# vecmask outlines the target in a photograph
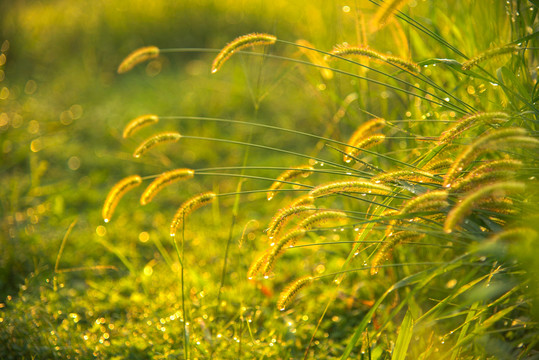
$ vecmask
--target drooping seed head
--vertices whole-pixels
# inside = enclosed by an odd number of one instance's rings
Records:
[[[322,210],[306,218],[297,224],[298,228],[309,229],[321,223],[334,219],[346,219],[347,215],[345,212],[341,211],[326,210]]]
[[[398,170],[396,171],[388,172],[380,174],[371,178],[371,181],[375,183],[393,183],[397,182],[401,180],[407,180],[419,182],[435,182],[433,183],[441,182],[431,173],[426,171],[418,170]]]
[[[140,63],[150,59],[157,58],[159,55],[159,48],[155,46],[148,46],[137,49],[130,54],[123,60],[119,66],[117,71],[119,74],[124,73],[130,70]]]
[[[273,182],[269,189],[267,193],[267,197],[268,201],[272,199],[275,195],[277,190],[281,188],[285,182],[289,181],[301,176],[301,177],[305,178],[309,176],[313,173],[313,167],[309,165],[305,165],[303,166],[299,166],[285,171],[278,176],[275,182]]]
[[[393,191],[389,187],[379,184],[372,183],[368,181],[337,181],[319,185],[310,191],[310,195],[316,198],[333,194],[338,193],[358,193],[374,195],[386,195]]]
[[[416,63],[410,60],[407,60],[399,57],[393,56],[387,56],[386,59],[387,62],[401,68],[410,72],[411,73],[415,74],[419,74],[420,72],[420,66]]]
[[[134,151],[133,156],[137,159],[151,149],[160,144],[173,142],[177,142],[181,138],[181,134],[176,132],[163,132],[165,133],[160,133],[148,138],[144,142],[140,144],[138,148]]]
[[[259,275],[262,269],[267,261],[268,253],[266,250],[265,252],[260,255],[251,265],[248,270],[247,275],[248,279],[250,280]]]
[[[123,138],[126,138],[132,135],[139,130],[144,127],[153,124],[157,123],[159,120],[158,115],[148,114],[137,117],[129,122],[125,127],[123,131]]]
[[[495,57],[511,53],[514,53],[521,49],[516,45],[509,45],[505,46],[499,47],[487,50],[477,55],[470,60],[466,61],[462,64],[462,70],[469,70],[473,67],[477,65],[481,62],[489,59]]]
[[[377,275],[380,266],[383,262],[383,260],[387,257],[389,252],[399,243],[419,239],[425,236],[425,234],[420,233],[413,231],[402,231],[389,235],[386,240],[379,248],[373,258],[371,264],[370,275]]]
[[[346,44],[339,44],[334,47],[330,54],[334,56],[344,57],[351,56],[359,56],[369,58],[374,60],[385,61],[386,57],[382,54],[378,52],[367,47],[349,46],[351,45],[344,43]]]
[[[469,115],[462,118],[453,126],[443,132],[440,136],[438,140],[438,144],[444,144],[449,142],[465,131],[477,124],[496,124],[504,122],[510,119],[509,115],[505,113],[501,112],[482,112],[470,115]]]
[[[448,196],[448,192],[445,190],[435,190],[417,196],[403,204],[403,206],[401,209],[400,214],[406,214],[418,212],[438,210],[448,205],[446,200]]]
[[[294,244],[304,236],[306,231],[303,229],[295,229],[290,231],[280,238],[267,250],[267,254],[266,261],[261,268],[261,272],[266,276],[270,272],[274,265],[277,258],[281,256],[285,252],[287,248],[294,246]]]
[[[125,178],[115,184],[108,194],[105,201],[102,211],[102,215],[105,222],[109,222],[118,203],[125,193],[141,184],[142,178],[138,175],[134,175]]]
[[[462,151],[452,165],[445,176],[443,186],[449,188],[454,180],[470,163],[480,155],[488,151],[493,151],[500,147],[517,144],[521,146],[527,146],[539,144],[539,140],[525,135],[528,133],[525,129],[519,128],[501,128],[492,131],[479,137]]]
[[[284,311],[290,304],[300,290],[310,284],[314,279],[310,276],[306,276],[301,278],[300,278],[292,283],[286,288],[283,291],[280,295],[277,303],[277,307],[280,311]]]
[[[408,0],[388,0],[383,3],[375,14],[373,19],[373,23],[375,28],[380,28],[384,26],[391,20],[395,13],[399,11],[405,4]]]
[[[271,45],[275,43],[277,39],[275,36],[269,34],[261,33],[253,33],[244,35],[237,38],[225,46],[219,53],[214,60],[212,66],[211,72],[216,73],[229,58],[235,53],[245,48],[251,47],[257,45]]]
[[[490,197],[499,198],[503,198],[507,192],[512,192],[523,191],[526,186],[522,183],[509,181],[507,182],[502,182],[489,185],[481,188],[466,195],[449,213],[444,224],[444,231],[447,233],[451,233],[454,229],[473,209],[476,204],[483,199]]]
[[[145,205],[149,203],[155,196],[155,195],[165,187],[175,182],[192,178],[194,175],[194,170],[185,168],[181,168],[165,172],[160,175],[146,188],[141,197],[140,200],[141,205]]]
[[[345,154],[343,156],[343,160],[348,163],[352,161],[358,154],[362,149],[368,149],[383,142],[385,139],[385,135],[381,134],[374,134],[376,135],[369,136],[363,139],[358,140],[356,143],[349,143],[345,150]]]
[[[316,209],[311,205],[300,205],[293,207],[286,207],[279,210],[271,220],[267,230],[267,234],[270,239],[273,239],[280,231],[291,219],[293,216],[304,215],[309,213]]]
[[[170,235],[174,237],[178,229],[183,223],[186,217],[194,211],[199,208],[212,202],[215,198],[216,194],[212,192],[207,192],[195,196],[191,198],[182,204],[178,209],[171,223],[170,228]]]

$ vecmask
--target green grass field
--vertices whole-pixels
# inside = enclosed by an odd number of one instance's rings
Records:
[[[58,0],[46,2],[5,1],[0,6],[0,359],[534,359],[539,358],[538,298],[539,166],[539,4],[538,0],[482,1],[387,0],[321,1],[77,1]],[[127,124],[148,114],[154,122],[124,137]],[[150,45],[152,53],[129,55]],[[173,179],[173,169],[180,169],[185,178]]]

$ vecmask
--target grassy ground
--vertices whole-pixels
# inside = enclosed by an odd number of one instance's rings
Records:
[[[405,1],[384,26],[376,21],[386,6],[380,1],[248,1],[148,2],[96,1],[85,3],[62,1],[1,4],[0,105],[0,230],[0,354],[7,359],[90,358],[295,359],[299,358],[424,359],[530,359],[538,356],[537,307],[537,203],[538,39],[538,4],[530,0],[465,2]],[[252,263],[283,236],[269,239],[266,229],[277,212],[313,188],[345,179],[389,186],[389,192],[376,196],[346,189],[315,199],[316,210],[340,210],[347,218],[325,222],[301,233],[298,243],[281,255],[270,272],[247,276]],[[254,32],[275,34],[276,44],[256,47],[234,55],[213,75],[209,70],[218,51],[237,36]],[[357,127],[373,118],[386,118],[386,124],[378,131],[386,140],[343,161],[346,144]],[[138,196],[156,175],[175,168],[195,169],[195,177],[166,187],[146,206],[139,205]],[[119,180],[138,173],[145,184],[124,194],[110,222],[104,224],[101,210],[108,192]],[[191,197],[210,190],[218,194],[214,202],[190,214],[174,239],[169,236],[170,222],[178,207]],[[137,160],[131,154],[145,138],[160,131],[177,131],[184,136],[178,143],[159,146]],[[133,50],[150,44],[161,48],[161,55],[119,76],[117,65]],[[310,165],[314,174],[289,180],[270,202],[265,191],[286,168]],[[368,45],[375,55],[336,58],[297,45],[328,52],[341,43]],[[123,127],[132,119],[143,114],[158,114],[160,121],[123,140]],[[281,292],[304,275],[313,278],[282,311],[277,305]],[[516,48],[481,59],[469,71],[461,66],[479,53],[511,44]],[[405,178],[382,181],[379,175],[413,169],[416,173]],[[468,127],[460,120],[478,113],[490,113]],[[480,166],[501,161],[501,168],[474,173]],[[305,211],[285,225],[284,233],[300,223]],[[440,196],[437,201],[413,201],[424,193]],[[428,169],[437,160],[448,160],[446,167]],[[455,132],[445,144],[438,136]],[[469,185],[457,184],[472,173]],[[400,244],[396,234],[410,237]],[[461,157],[471,148],[470,161]],[[420,70],[410,69],[412,58]],[[481,140],[498,133],[492,142]]]

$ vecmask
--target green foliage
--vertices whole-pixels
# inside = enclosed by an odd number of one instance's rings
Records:
[[[6,358],[199,358],[204,358],[521,359],[534,357],[539,339],[537,237],[538,120],[538,7],[534,1],[485,2],[379,1],[346,3],[338,1],[271,2],[203,1],[196,2],[98,1],[87,5],[62,0],[46,3],[1,4],[3,41],[0,57],[0,230],[0,352]],[[114,193],[119,202],[111,221],[105,224],[99,214],[109,191],[119,180],[138,174],[143,185]],[[167,181],[151,202],[136,199],[156,177],[173,169],[192,169],[195,173],[178,182]],[[115,73],[123,58],[139,47],[158,46],[160,52],[121,75]],[[209,71],[219,51],[238,36],[255,32],[268,41],[245,44],[258,36],[242,38],[241,51],[228,52],[213,75]],[[155,113],[159,119],[124,140],[122,131],[132,118]],[[137,159],[131,154],[144,140],[163,132],[179,134],[172,142],[155,142]],[[199,194],[211,191],[217,195],[204,208],[195,202],[183,213],[176,210]],[[174,236],[168,234],[175,213],[181,215]],[[320,217],[306,229],[301,226],[312,214]],[[389,3],[399,12],[381,13]]]

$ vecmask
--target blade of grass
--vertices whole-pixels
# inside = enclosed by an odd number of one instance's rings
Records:
[[[401,324],[396,342],[395,347],[393,351],[391,359],[394,360],[405,360],[407,352],[412,336],[413,332],[414,322],[410,311],[407,312]]]

